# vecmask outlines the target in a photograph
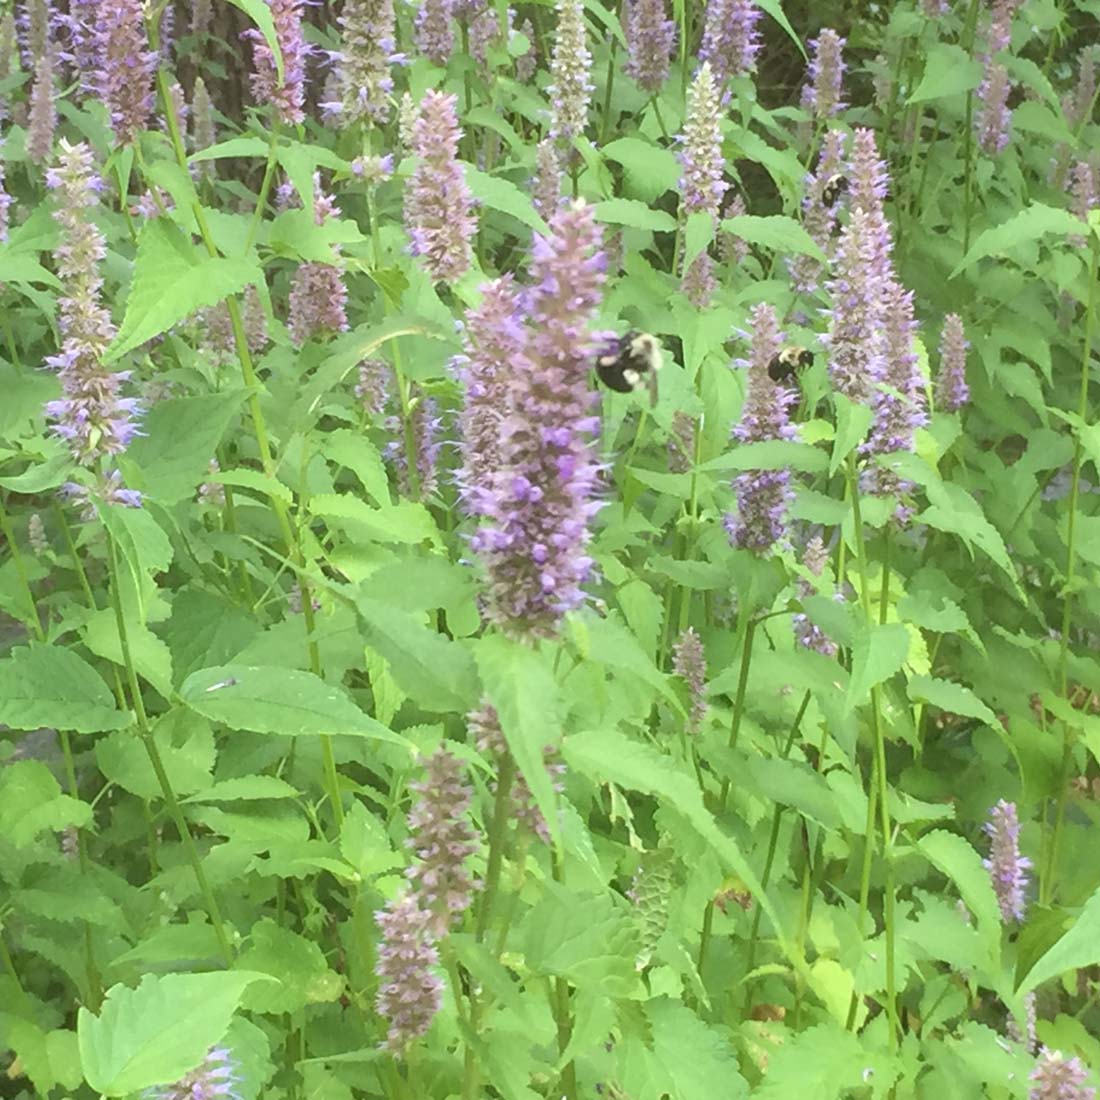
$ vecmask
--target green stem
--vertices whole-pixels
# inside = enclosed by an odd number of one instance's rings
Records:
[[[140,737],[148,755],[170,815],[175,825],[202,896],[226,966],[233,966],[233,953],[221,917],[217,902],[204,873],[199,856],[184,815],[172,787],[148,722],[140,687],[129,644],[127,625],[122,603],[117,549],[112,535],[107,531],[107,543],[111,593],[123,662],[127,675]]]
[[[610,110],[616,71],[616,59],[618,40],[613,36],[611,40],[607,69],[604,102],[599,141],[601,146],[606,144],[610,128]]]
[[[973,118],[974,94],[972,90],[967,93],[964,120],[964,160],[965,164],[964,187],[964,230],[962,255],[966,255],[969,249],[971,229],[972,206],[973,142]],[[971,0],[964,33],[965,39],[964,49],[967,54],[972,56],[979,4],[981,0]]]
[[[30,625],[37,641],[45,642],[45,634],[39,616],[37,606],[30,585],[21,550],[16,540],[2,495],[0,493],[0,530],[8,546],[18,579],[25,598],[27,610],[26,624]]]
[[[476,938],[479,943],[484,941],[490,922],[492,908],[499,885],[511,808],[511,791],[515,774],[515,764],[509,752],[505,751],[498,756],[497,785],[493,816],[489,837],[489,851],[484,888],[481,896],[476,925]]]
[[[744,710],[745,699],[751,661],[756,622],[750,609],[744,612],[745,620],[744,637],[741,649],[741,665],[734,703],[728,747],[730,754],[736,751]],[[728,774],[723,780],[718,802],[718,814],[725,812],[731,781]]]
[[[266,164],[244,250],[247,255],[255,242],[266,209],[267,200],[273,180],[277,162],[276,152],[280,130],[279,118],[272,116],[270,138]]]
[[[563,977],[559,977],[554,980],[553,1014],[556,1024],[559,1054],[564,1054],[567,1049],[572,1035],[573,1025],[568,981]],[[563,1100],[577,1100],[577,1087],[575,1065],[571,1060],[562,1068],[560,1089]],[[555,852],[552,861],[553,878],[559,883],[563,881],[563,872],[561,860]]]
[[[1090,274],[1084,340],[1081,365],[1077,413],[1079,421],[1075,435],[1071,485],[1068,503],[1068,522],[1064,589],[1058,671],[1060,693],[1064,698],[1069,699],[1068,661],[1069,657],[1069,642],[1072,626],[1077,556],[1078,510],[1083,449],[1081,434],[1084,430],[1088,411],[1088,386],[1092,355],[1097,284],[1099,278],[1100,241],[1094,234],[1090,254]],[[1052,898],[1059,846],[1062,834],[1073,743],[1073,731],[1069,722],[1063,722],[1063,749],[1053,831],[1050,841],[1048,858],[1041,878],[1040,901],[1046,906]]]

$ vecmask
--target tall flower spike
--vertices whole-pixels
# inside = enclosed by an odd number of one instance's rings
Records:
[[[416,16],[415,24],[416,44],[420,52],[435,65],[445,66],[454,48],[454,36],[452,23],[453,7],[453,0],[422,0]]]
[[[273,18],[276,36],[283,58],[283,78],[280,83],[273,53],[260,32],[254,28],[244,33],[252,40],[254,69],[251,80],[253,98],[258,105],[270,104],[281,122],[290,125],[296,125],[304,120],[305,77],[306,63],[310,50],[304,38],[302,28],[302,11],[305,0],[267,0]]]
[[[463,777],[464,765],[442,745],[425,761],[425,780],[408,787],[417,797],[408,817],[410,837],[408,842],[419,860],[406,872],[420,907],[433,916],[428,928],[436,938],[445,935],[470,905],[473,883],[464,863],[476,850],[473,831],[468,821],[468,813],[472,798],[472,789]]]
[[[840,234],[834,267],[835,277],[827,284],[833,299],[828,337],[830,375],[835,388],[854,402],[862,402],[870,394],[873,381],[883,377],[884,302],[888,287],[893,281],[892,240],[882,204],[886,191],[886,168],[878,157],[874,133],[864,128],[854,131],[849,198],[852,215]]]
[[[9,11],[0,17],[0,82],[6,81],[11,74],[15,50],[15,23],[13,14]],[[0,95],[0,121],[4,120],[9,116],[10,106],[6,93]]]
[[[414,896],[406,895],[389,902],[384,910],[377,913],[375,919],[382,933],[376,969],[379,980],[376,1007],[379,1016],[388,1021],[387,1048],[400,1054],[416,1039],[426,1033],[442,1004],[443,983],[435,972],[440,960],[430,928],[434,916],[419,907]]]
[[[458,478],[462,499],[468,504],[489,485],[501,465],[501,430],[507,413],[508,375],[523,358],[527,339],[522,321],[520,297],[509,273],[481,287],[482,299],[479,305],[466,312],[466,353],[460,371],[465,393],[460,419],[462,467]]]
[[[761,46],[757,26],[762,12],[752,0],[707,0],[703,36],[699,51],[699,59],[710,63],[718,86],[722,86],[731,78],[754,71],[756,65],[756,56]]]
[[[59,354],[45,361],[58,372],[63,397],[45,405],[46,416],[55,422],[54,430],[66,441],[75,460],[91,467],[103,456],[122,453],[136,433],[133,419],[137,409],[137,401],[119,396],[120,384],[128,378],[128,372],[109,372],[101,360],[116,331],[101,298],[102,284],[100,265],[107,252],[104,238],[92,219],[102,184],[93,171],[93,153],[86,144],[71,145],[61,138],[58,163],[46,173],[46,184],[58,194],[54,217],[61,229],[61,242],[56,250],[57,270],[64,288],[58,300],[58,323],[62,341]]]
[[[149,1090],[148,1094],[149,1100],[240,1100],[241,1095],[240,1087],[241,1079],[238,1074],[239,1068],[229,1049],[222,1047],[211,1047],[199,1066],[174,1083]]]
[[[1027,872],[1032,865],[1030,860],[1019,854],[1019,825],[1015,803],[1000,800],[992,810],[984,830],[991,840],[991,855],[983,862],[990,875],[1003,919],[1006,923],[1023,921],[1026,906]]]
[[[705,695],[706,669],[706,660],[702,642],[695,630],[690,627],[681,633],[673,649],[673,671],[687,683],[690,700],[690,707],[686,732],[697,735],[701,730],[708,708]]]
[[[667,18],[665,0],[630,0],[623,20],[629,51],[629,59],[625,70],[644,91],[654,94],[660,90],[669,74],[670,58],[676,43],[676,22]]]
[[[419,256],[433,280],[452,283],[466,273],[471,263],[471,239],[476,229],[476,220],[472,213],[473,202],[457,158],[460,136],[456,115],[456,97],[431,90],[425,94],[412,134],[412,150],[419,159],[406,192],[404,215],[412,254]]]
[[[744,239],[731,232],[721,229],[718,239],[718,248],[720,261],[729,267],[736,267],[743,263],[749,252],[749,245]],[[722,213],[724,220],[748,214],[742,194],[734,193],[727,197]]]
[[[583,0],[557,0],[558,22],[551,63],[551,84],[548,89],[551,96],[551,117],[549,135],[567,142],[584,131],[593,86],[590,80],[592,57],[587,45],[587,33],[584,17]]]
[[[358,371],[358,381],[355,388],[355,393],[367,414],[373,417],[380,416],[384,411],[389,396],[390,380],[390,367],[383,359],[368,359],[359,364]]]
[[[192,0],[191,11],[191,26],[190,31],[193,36],[200,37],[209,34],[212,16],[212,0]]]
[[[38,62],[50,46],[51,16],[49,0],[25,0],[19,7],[18,22],[20,51],[23,67],[27,72],[35,70]]]
[[[153,77],[157,62],[156,54],[149,49],[141,0],[104,0],[99,6],[96,18],[98,54],[99,94],[110,111],[112,127],[119,145],[131,144],[148,123],[153,109]]]
[[[473,537],[472,544],[485,563],[489,582],[489,617],[509,633],[524,638],[553,635],[562,616],[583,603],[582,586],[593,565],[586,552],[589,519],[600,506],[593,498],[598,472],[590,436],[598,425],[587,380],[589,365],[601,341],[590,329],[599,300],[605,271],[599,232],[590,208],[578,203],[553,215],[550,237],[535,236],[531,266],[533,285],[523,310],[532,322],[527,354],[515,363],[509,375],[509,413],[501,432],[502,466],[480,505],[487,522]]]
[[[798,612],[793,617],[793,623],[795,639],[801,645],[831,658],[836,656],[838,646],[803,612]],[[829,553],[820,536],[815,535],[807,544],[803,552],[802,563],[811,574],[817,577],[821,576],[828,561]],[[800,599],[804,600],[817,592],[816,587],[804,577],[799,577],[797,584]]]
[[[986,62],[983,79],[978,90],[979,108],[975,115],[975,123],[980,149],[990,155],[996,155],[1003,151],[1009,143],[1012,113],[1007,104],[1011,86],[1007,70],[1004,65],[990,60]]]
[[[707,213],[717,222],[721,202],[726,190],[721,143],[719,90],[709,63],[703,62],[689,90],[687,116],[681,141],[683,146],[680,156],[682,175],[680,181],[682,213],[686,216],[698,212]],[[682,273],[682,290],[694,304],[702,308],[708,303],[714,291],[713,261],[708,252],[698,255]]]
[[[340,269],[328,264],[310,261],[301,264],[295,272],[289,297],[289,315],[288,324],[293,342],[299,348],[308,340],[318,335],[345,331],[349,328],[346,313],[347,292]]]
[[[487,76],[489,69],[489,49],[499,40],[501,31],[499,17],[495,7],[488,6],[470,18],[468,31],[470,55],[474,58],[482,75]]]
[[[527,52],[516,57],[515,62],[516,79],[521,84],[528,84],[533,80],[537,69],[536,37],[530,19],[526,19],[520,24],[518,31],[528,40],[529,48]]]
[[[924,388],[913,343],[917,327],[914,316],[912,292],[905,291],[895,280],[890,280],[885,289],[883,301],[883,358],[878,362],[882,372],[874,379],[879,385],[872,398],[874,417],[870,434],[861,451],[868,456],[882,456],[914,449],[914,432],[927,422],[924,404]],[[882,466],[870,466],[864,480],[865,491],[880,495],[905,492],[912,486],[899,480],[892,470]]]
[[[29,124],[26,139],[26,150],[28,158],[36,165],[43,165],[51,159],[57,120],[57,112],[55,98],[54,63],[53,49],[48,49],[39,58],[36,66],[30,104]]]
[[[417,399],[411,406],[409,417],[411,430],[415,444],[417,483],[415,490],[408,473],[408,463],[400,417],[394,417],[387,420],[386,426],[395,437],[386,447],[385,454],[396,468],[400,496],[423,500],[434,494],[438,487],[438,460],[442,446],[440,429],[442,422],[435,399],[425,395]]]
[[[940,346],[940,369],[937,381],[937,401],[940,408],[948,412],[958,411],[969,402],[969,390],[966,380],[966,355],[969,344],[966,339],[962,319],[956,314],[949,314],[945,317]]]
[[[536,174],[533,182],[532,199],[536,210],[545,220],[549,220],[561,204],[562,182],[562,172],[555,142],[548,138],[539,142],[536,148]]]
[[[1072,213],[1083,222],[1088,222],[1090,212],[1100,206],[1100,196],[1098,192],[1097,173],[1092,164],[1087,161],[1082,160],[1075,162],[1071,176]],[[1075,247],[1083,249],[1086,245],[1085,237],[1076,236],[1071,239]]]
[[[10,207],[13,201],[11,196],[7,192],[5,182],[5,175],[6,163],[0,155],[0,243],[6,243],[9,237],[10,221]]]
[[[1029,1094],[1029,1100],[1095,1100],[1096,1090],[1085,1085],[1089,1072],[1077,1057],[1067,1058],[1060,1052],[1043,1048],[1030,1078],[1032,1085]]]
[[[835,234],[838,223],[839,197],[834,197],[832,202],[825,202],[825,190],[830,181],[844,171],[844,157],[845,135],[842,130],[833,129],[826,132],[822,142],[821,152],[815,172],[806,177],[804,197],[802,203],[802,225],[827,258],[832,259],[836,247]],[[808,294],[816,290],[823,270],[820,261],[805,255],[797,255],[787,262],[794,287],[799,293]]]
[[[801,106],[817,119],[827,119],[839,113],[845,106],[842,97],[844,66],[842,51],[847,41],[831,28],[824,28],[816,39],[810,41],[811,55],[807,73],[807,81],[802,90]]]
[[[192,149],[196,152],[209,148],[216,143],[216,131],[212,103],[205,84],[201,76],[197,76],[194,83],[191,110]],[[212,179],[215,173],[215,160],[199,161],[195,166],[199,178]]]
[[[751,354],[748,366],[747,392],[739,424],[734,429],[734,437],[741,443],[793,439],[798,432],[789,422],[789,408],[795,398],[795,394],[776,385],[769,376],[768,366],[781,348],[782,340],[774,307],[760,302],[751,312],[752,337]],[[785,469],[772,470],[746,470],[733,480],[738,509],[736,519],[727,516],[726,529],[734,545],[762,555],[770,550],[786,535],[788,507],[792,494],[789,488],[790,472]]]

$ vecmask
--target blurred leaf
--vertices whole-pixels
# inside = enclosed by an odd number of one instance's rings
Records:
[[[909,97],[908,102],[912,104],[947,98],[974,90],[980,85],[982,74],[982,65],[956,44],[939,42],[931,45],[926,55],[923,76]]]
[[[253,986],[244,993],[242,1000],[246,1010],[262,1013],[297,1013],[307,1005],[335,1001],[344,990],[344,978],[328,968],[324,954],[316,943],[280,926],[267,917],[253,925],[250,935],[250,945],[239,958],[238,965],[243,969],[269,975],[278,980]]]
[[[263,273],[254,261],[237,258],[212,257],[198,248],[178,226],[163,217],[146,221],[139,237],[133,278],[123,321],[117,336],[104,355],[104,361],[110,363],[183,320],[199,309],[209,307],[263,279]]]
[[[247,987],[258,980],[273,981],[265,975],[237,971],[197,974],[146,975],[135,990],[118,984],[110,989],[98,1015],[80,1007],[77,1028],[82,1069],[89,1086],[104,1097],[122,1097],[152,1086],[173,1083],[200,1064],[211,1047],[221,1041]]]
[[[231,729],[288,736],[304,736],[321,734],[363,737],[404,744],[404,740],[362,712],[339,687],[329,684],[308,672],[286,668],[225,665],[196,671],[184,681],[179,692],[181,700],[194,711]]]
[[[18,760],[0,769],[0,835],[16,849],[26,847],[43,831],[60,832],[70,827],[85,828],[92,822],[92,808],[86,803],[62,794],[60,786],[46,765],[37,760]]]
[[[872,688],[886,681],[902,668],[908,654],[910,643],[910,634],[905,625],[900,623],[868,624],[858,623],[852,649],[852,668],[845,705],[849,713],[867,699]]]
[[[969,688],[955,683],[926,676],[915,676],[910,679],[908,686],[908,693],[911,700],[929,703],[946,712],[975,718],[991,726],[1000,726],[996,716]]]
[[[950,274],[950,279],[984,257],[1008,255],[1021,245],[1052,235],[1063,238],[1074,235],[1086,236],[1088,231],[1084,223],[1066,211],[1035,202],[1000,225],[983,231],[959,265]]]
[[[535,209],[530,195],[508,180],[498,177],[491,176],[468,164],[464,166],[466,180],[473,195],[482,206],[509,214],[527,227],[544,236],[549,234],[549,227]]]
[[[623,137],[608,143],[602,150],[604,157],[623,165],[630,191],[637,193],[642,201],[651,202],[667,191],[676,189],[681,175],[681,168],[673,152],[636,137]]]
[[[807,255],[824,263],[826,258],[817,245],[802,226],[791,218],[781,215],[759,216],[746,214],[723,219],[721,223],[722,230],[758,247],[786,255],[790,253]]]
[[[152,734],[171,786],[177,796],[186,795],[209,786],[216,757],[214,737],[208,722],[184,708],[175,708],[155,719]],[[95,747],[96,763],[107,779],[143,799],[151,801],[162,797],[162,790],[141,738],[132,731],[122,731],[99,740]]]
[[[113,695],[100,675],[73,651],[62,647],[33,643],[28,647],[15,648],[9,657],[0,661],[0,723],[17,730],[32,730],[45,727],[82,733],[93,733],[121,729],[133,722],[132,714],[117,709]]]
[[[636,199],[614,198],[597,203],[593,209],[597,221],[639,229],[660,232],[675,232],[677,225],[676,220],[667,212],[652,209],[648,204]]]
[[[1035,964],[1027,974],[1017,991],[1022,994],[1036,988],[1044,982],[1067,972],[1093,966],[1100,962],[1100,889],[1097,889],[1061,937]]]

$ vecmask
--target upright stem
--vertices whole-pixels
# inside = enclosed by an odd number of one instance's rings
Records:
[[[8,546],[15,569],[26,603],[27,622],[39,642],[45,641],[45,634],[39,617],[36,603],[31,588],[20,548],[16,540],[4,502],[0,493],[0,530]]]
[[[563,1054],[567,1050],[572,1035],[573,1025],[569,989],[567,980],[561,976],[554,980],[553,1014],[556,1024],[559,1054]],[[577,1087],[575,1065],[571,1060],[563,1068],[561,1076],[561,1093],[564,1100],[577,1100]],[[563,878],[561,860],[555,851],[552,862],[553,876],[556,882],[561,882]]]
[[[499,885],[511,806],[511,791],[515,775],[515,764],[510,752],[504,751],[498,757],[497,784],[493,815],[489,837],[489,852],[484,889],[481,895],[476,924],[476,938],[479,943],[484,940],[489,926],[492,908]]]
[[[964,216],[963,257],[968,252],[970,240],[972,208],[973,140],[973,115],[974,95],[973,91],[968,91],[966,100],[964,122],[964,156],[965,166],[964,189]],[[972,57],[979,4],[981,0],[971,0],[964,33],[965,37],[964,51]]]
[[[1068,666],[1069,644],[1072,622],[1077,551],[1076,546],[1078,529],[1077,518],[1083,450],[1081,436],[1088,412],[1088,386],[1093,346],[1097,284],[1100,274],[1097,263],[1100,252],[1100,241],[1094,234],[1091,242],[1088,293],[1084,343],[1082,355],[1077,412],[1079,423],[1075,436],[1068,518],[1064,592],[1058,666],[1059,688],[1063,698],[1069,698]],[[1054,825],[1047,862],[1041,877],[1040,898],[1042,905],[1050,904],[1063,825],[1073,738],[1073,732],[1068,722],[1063,722],[1063,748]]]
[[[148,755],[170,815],[173,820],[201,893],[226,966],[231,968],[233,961],[233,952],[221,918],[219,907],[206,877],[185,817],[173,790],[150,728],[129,644],[126,619],[122,604],[119,577],[118,552],[112,535],[107,531],[107,543],[111,593],[123,662],[127,675],[140,737]]]
[[[273,179],[277,161],[276,153],[280,129],[280,122],[277,115],[273,115],[272,119],[268,154],[263,177],[257,199],[244,251],[246,255],[254,243],[266,209],[267,201]]]

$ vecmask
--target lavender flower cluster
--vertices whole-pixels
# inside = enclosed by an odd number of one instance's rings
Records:
[[[270,105],[281,122],[288,125],[296,125],[304,120],[306,64],[311,50],[304,37],[302,27],[302,12],[305,0],[268,0],[283,61],[283,73],[280,81],[273,53],[261,33],[253,28],[245,33],[253,43],[252,93],[257,105]]]
[[[990,875],[1003,920],[1007,923],[1024,921],[1028,875],[1031,861],[1019,853],[1019,822],[1015,803],[1001,799],[994,807],[984,828],[991,841],[990,856],[983,862]]]

